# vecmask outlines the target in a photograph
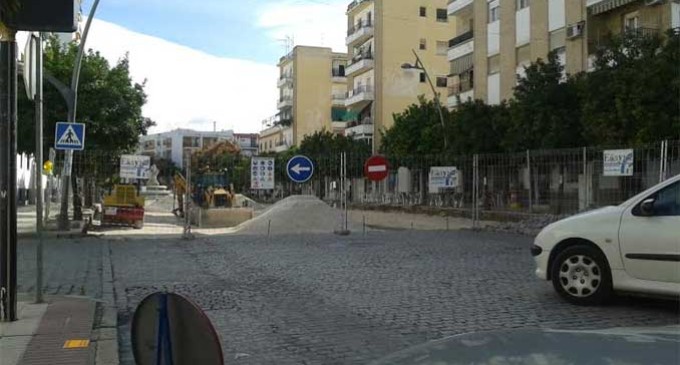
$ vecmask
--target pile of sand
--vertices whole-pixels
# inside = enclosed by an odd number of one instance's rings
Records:
[[[314,196],[295,195],[278,202],[254,218],[236,227],[236,232],[243,234],[267,234],[269,224],[271,224],[271,235],[286,234],[313,233],[331,233],[338,230],[342,227],[342,211],[332,208]],[[356,231],[358,227],[350,222],[349,230]]]

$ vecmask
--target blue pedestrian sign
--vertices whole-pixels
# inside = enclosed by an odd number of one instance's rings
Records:
[[[306,182],[311,179],[314,171],[314,166],[312,161],[308,157],[300,155],[297,155],[290,159],[287,164],[286,169],[288,175],[290,179],[294,182],[298,183],[302,183]]]
[[[59,122],[56,124],[55,135],[55,150],[83,150],[85,145],[85,125],[81,123],[71,123]]]

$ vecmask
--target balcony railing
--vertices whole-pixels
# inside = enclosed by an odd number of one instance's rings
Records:
[[[360,21],[355,24],[355,25],[350,27],[347,32],[347,36],[350,36],[361,30],[365,28],[373,28],[373,26],[372,21],[366,21],[360,20]]]
[[[347,93],[347,98],[350,98],[357,95],[364,93],[373,93],[374,90],[373,85],[360,85],[351,90]]]
[[[373,0],[353,0],[348,6],[347,11],[348,13],[361,4]]]
[[[461,10],[465,8],[473,3],[473,0],[450,0],[447,7],[449,16],[450,15],[452,15]]]
[[[451,48],[463,43],[467,41],[472,39],[474,35],[472,30],[470,30],[455,37],[449,40],[448,46]]]
[[[371,51],[367,51],[365,52],[360,52],[355,55],[352,59],[352,62],[348,67],[352,64],[356,63],[362,60],[372,60],[373,58],[373,54]]]
[[[448,96],[452,96],[460,94],[468,91],[473,89],[473,83],[471,82],[462,82],[464,83],[454,85],[449,87],[448,88]]]

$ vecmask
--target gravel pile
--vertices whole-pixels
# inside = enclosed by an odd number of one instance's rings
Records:
[[[236,227],[236,232],[244,234],[267,234],[270,222],[271,222],[271,235],[286,234],[313,233],[331,233],[341,228],[341,211],[332,208],[314,196],[295,195],[278,202],[254,218]],[[350,223],[350,230],[356,232],[359,228]]]

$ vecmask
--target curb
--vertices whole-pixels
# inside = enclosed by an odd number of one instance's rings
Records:
[[[93,338],[96,343],[96,348],[95,365],[119,365],[118,338],[117,309],[115,302],[113,283],[113,275],[109,243],[102,243],[102,300],[98,305],[101,316],[99,323],[94,331]]]

